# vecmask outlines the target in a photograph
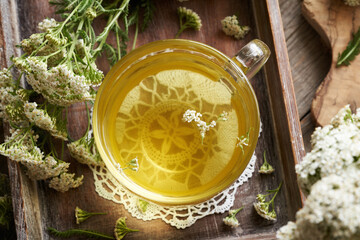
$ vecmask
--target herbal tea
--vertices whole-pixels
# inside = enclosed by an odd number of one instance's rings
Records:
[[[269,55],[269,50],[265,44],[258,40],[254,40],[242,48],[232,60],[210,46],[195,41],[174,39],[176,40],[162,40],[146,44],[132,51],[115,64],[105,78],[97,94],[93,114],[93,126],[96,145],[107,169],[121,185],[142,198],[162,204],[178,205],[191,204],[207,200],[226,189],[244,172],[254,152],[259,134],[260,121],[258,105],[255,94],[246,76],[252,77],[266,61]]]
[[[239,137],[246,135],[249,130],[249,124],[246,119],[242,101],[239,97],[233,97],[237,90],[230,87],[225,78],[224,71],[219,71],[215,68],[210,72],[205,72],[185,63],[181,65],[168,63],[155,66],[149,70],[129,76],[129,82],[137,83],[134,87],[117,95],[112,101],[111,113],[115,113],[114,117],[109,117],[107,123],[104,127],[109,135],[109,142],[112,154],[123,170],[121,172],[138,185],[154,193],[173,197],[186,196],[203,192],[220,183],[235,167],[243,157],[247,147],[239,146]],[[202,114],[201,120],[209,124],[214,120],[217,125],[210,127],[203,137],[197,123],[184,121],[184,113],[188,110],[193,110]],[[127,167],[133,158],[138,158],[138,171],[133,171]],[[224,113],[228,114],[226,120],[219,118]]]

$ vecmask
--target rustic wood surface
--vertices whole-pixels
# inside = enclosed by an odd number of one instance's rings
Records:
[[[354,61],[352,61],[350,66],[336,67],[338,54],[345,50],[349,42],[352,38],[352,34],[358,31],[360,24],[360,7],[348,7],[340,0],[327,0],[317,1],[305,0],[303,3],[303,13],[305,17],[321,36],[324,42],[328,44],[332,51],[332,60],[330,70],[325,79],[317,90],[315,98],[312,104],[311,112],[316,120],[317,124],[323,126],[329,123],[331,119],[340,109],[349,103],[353,111],[360,106],[360,79],[357,72],[360,68],[360,57],[356,57]]]
[[[311,105],[317,89],[329,71],[331,63],[331,55],[330,48],[324,43],[319,35],[307,21],[302,14],[301,9],[302,0],[279,0],[280,7],[282,15],[284,29],[293,79],[293,81],[298,109],[301,122],[304,143],[306,151],[311,150],[310,139],[311,135],[315,128],[316,124],[311,115]]]
[[[234,0],[220,1],[193,1],[182,3],[175,1],[157,1],[157,9],[167,9],[156,13],[156,17],[148,30],[140,35],[137,45],[155,40],[173,37],[178,27],[176,12],[177,6],[186,6],[198,12],[203,22],[202,32],[189,31],[183,33],[182,38],[197,40],[208,44],[231,56],[247,42],[258,36],[270,45],[273,53],[266,67],[251,81],[258,97],[263,125],[263,133],[260,138],[257,150],[258,159],[262,159],[262,152],[266,149],[269,162],[278,170],[273,176],[260,176],[257,172],[261,160],[257,163],[254,175],[249,183],[243,185],[237,193],[234,207],[246,206],[238,217],[242,227],[231,229],[222,224],[222,219],[227,214],[218,214],[205,217],[192,226],[184,230],[177,230],[159,220],[144,222],[133,218],[122,206],[103,199],[95,193],[91,171],[85,166],[78,164],[67,154],[66,159],[72,163],[71,171],[85,176],[86,181],[80,188],[62,194],[48,188],[45,182],[34,182],[29,180],[17,164],[9,163],[9,170],[12,181],[12,192],[14,200],[15,219],[17,226],[19,239],[51,239],[45,229],[50,226],[63,230],[70,228],[89,228],[111,234],[116,219],[121,216],[128,216],[128,226],[140,229],[140,233],[129,234],[126,239],[183,239],[187,238],[220,239],[273,239],[275,231],[289,220],[294,218],[294,213],[302,205],[296,184],[294,170],[294,161],[304,155],[297,117],[297,111],[291,83],[290,68],[285,47],[278,2],[274,0],[238,1]],[[311,99],[326,67],[328,52],[317,35],[300,15],[300,0],[280,0],[286,40],[289,50],[290,62],[304,137],[307,138],[314,127],[309,116]],[[49,7],[47,0],[1,0],[1,30],[8,29],[0,35],[0,42],[3,49],[0,53],[1,68],[7,65],[6,59],[14,54],[13,44],[35,32],[37,23],[46,17],[52,16],[54,8]],[[276,187],[282,179],[286,183],[276,200],[278,216],[278,221],[274,224],[262,219],[255,213],[251,205],[257,193]],[[252,31],[244,40],[237,41],[223,34],[219,20],[234,13],[240,15],[240,23],[251,25]],[[80,137],[86,126],[86,115],[83,104],[74,105],[70,114],[72,137]],[[75,205],[90,211],[105,211],[110,213],[104,217],[93,217],[78,227],[75,223],[74,216]],[[268,19],[268,7],[273,19]]]

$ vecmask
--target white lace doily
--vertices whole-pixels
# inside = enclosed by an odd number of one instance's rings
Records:
[[[256,160],[256,156],[254,154],[248,164],[241,176],[227,189],[209,200],[195,205],[175,206],[162,206],[151,202],[144,213],[137,207],[137,204],[139,197],[124,188],[111,174],[105,167],[90,167],[93,172],[96,191],[101,197],[123,205],[132,216],[145,221],[156,219],[161,219],[168,224],[179,229],[183,229],[190,226],[203,217],[216,213],[223,213],[228,210],[233,206],[235,198],[235,194],[238,187],[249,180],[253,174]]]
[[[191,101],[194,105],[197,102],[199,111],[203,113],[207,112],[208,116],[218,116],[219,113],[214,113],[218,106],[228,106],[231,110],[231,95],[227,89],[217,83],[212,82],[211,80],[203,81],[198,74],[178,70],[174,71],[164,71],[154,76],[149,77],[145,79],[126,96],[119,110],[116,125],[117,133],[116,140],[120,146],[123,142],[130,146],[128,150],[121,149],[123,156],[133,158],[134,151],[140,146],[138,134],[129,134],[125,127],[132,126],[132,129],[149,129],[138,119],[147,119],[147,116],[155,116],[159,118],[161,112],[152,115],[148,114],[152,108],[160,111],[168,111],[169,106],[165,105],[160,108],[153,106],[158,106],[160,101],[165,103],[172,102],[167,99],[176,99],[180,105],[179,109],[183,106],[187,107],[187,101]],[[190,226],[203,217],[216,213],[223,213],[229,210],[233,206],[236,192],[238,187],[249,180],[253,173],[256,160],[255,153],[250,160],[246,168],[239,178],[227,189],[207,201],[198,204],[177,206],[162,206],[155,203],[150,203],[144,213],[138,206],[139,197],[123,187],[111,174],[106,167],[99,167],[90,166],[94,175],[96,191],[101,197],[123,205],[132,216],[145,221],[156,219],[161,219],[168,224],[179,229],[183,229]],[[216,141],[219,151],[213,153],[211,157],[217,159],[231,159],[226,154],[231,156],[233,153],[233,147],[236,143],[229,144],[229,141],[236,141],[237,133],[237,118],[234,112],[229,112],[230,116],[225,125],[218,124],[222,132],[217,136],[224,138],[220,141]],[[157,170],[152,169],[145,178],[146,180],[158,175],[153,173]],[[140,160],[143,153],[139,150],[136,155]],[[169,124],[176,125],[180,124],[176,119]],[[192,173],[197,174],[201,174],[189,170],[186,174]],[[201,173],[206,172],[205,166],[203,166]],[[154,119],[149,120],[144,123],[153,122]],[[214,173],[214,167],[208,166]],[[187,179],[186,176],[181,175],[182,179]],[[200,82],[204,86],[197,86]],[[184,151],[192,146],[187,146]],[[209,156],[204,153],[203,157]],[[146,146],[153,146],[150,143]],[[205,174],[199,177],[204,178]],[[154,153],[157,149],[152,149]],[[193,156],[190,153],[189,158]],[[205,161],[198,161],[202,163]]]

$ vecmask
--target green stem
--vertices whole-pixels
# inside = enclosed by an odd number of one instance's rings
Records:
[[[90,123],[91,125],[90,121],[91,117],[90,118],[90,113],[87,103],[87,101],[85,101],[85,103],[87,114],[88,123],[86,133],[84,134],[87,134],[89,132],[90,128]]]
[[[136,46],[137,36],[138,38],[139,23],[137,22],[139,22],[137,19],[136,24],[135,33],[133,43],[132,50],[134,50]]]
[[[70,229],[66,231],[60,231],[54,228],[49,227],[48,230],[50,233],[51,234],[56,236],[65,238],[69,238],[74,235],[79,235],[91,237],[109,239],[115,239],[114,237],[101,233],[96,232],[88,230],[78,229]]]
[[[75,49],[78,37],[78,34],[76,34],[72,42],[72,44],[68,53],[68,59],[70,59],[74,52],[74,48]],[[84,20],[82,19],[79,24],[77,30],[77,32],[82,29],[83,23],[84,25]],[[74,60],[76,61],[76,57]]]
[[[58,27],[57,33],[60,33],[65,25],[75,13],[81,5],[81,3],[79,3],[69,15],[63,22],[59,28]]]
[[[41,48],[45,46],[47,44],[48,40],[45,40],[40,46],[29,55],[29,57],[31,57],[35,55],[39,52]],[[21,56],[21,59],[24,55],[25,56],[25,54]]]
[[[23,139],[26,135],[25,133],[24,135],[25,132],[30,130],[29,126],[28,128],[24,128],[18,135],[9,141],[4,142],[3,144],[7,144],[11,143],[21,136],[23,134],[24,134],[19,141],[22,141]]]
[[[186,25],[182,25],[179,30],[175,36],[175,38],[178,38],[180,35],[187,27]]]
[[[67,127],[66,127],[67,136],[69,141],[71,142],[75,142],[74,141],[71,137]],[[67,123],[68,117],[68,108],[66,105],[65,110],[65,117]],[[67,126],[67,124],[65,125]]]
[[[275,188],[275,193],[272,199],[270,200],[269,204],[273,202],[281,187],[283,183],[282,181],[276,190]]]
[[[266,151],[264,151],[263,156],[264,160],[264,164],[267,164],[266,155]]]
[[[245,207],[240,207],[242,208],[237,209],[233,214],[232,216],[234,216],[244,208]]]
[[[61,156],[61,160],[63,160],[64,154],[64,148],[65,148],[64,144],[64,140],[62,140],[62,145]]]
[[[116,23],[117,27],[115,29],[116,40],[117,46],[117,50],[118,60],[122,59],[121,58],[121,48],[119,34],[119,28],[118,23]]]
[[[106,41],[108,35],[110,31],[113,27],[114,25],[117,21],[120,16],[123,12],[127,5],[129,4],[130,0],[124,0],[118,10],[115,16],[111,16],[107,25],[104,29],[104,31],[97,37],[96,42],[99,42],[99,45],[94,52],[94,56],[98,54],[102,51],[102,48]]]

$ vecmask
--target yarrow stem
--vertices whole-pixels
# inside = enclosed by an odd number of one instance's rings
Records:
[[[263,156],[264,161],[263,165],[260,167],[259,172],[260,173],[265,174],[269,174],[273,172],[274,172],[274,168],[267,162],[266,157],[266,152],[265,150]]]

